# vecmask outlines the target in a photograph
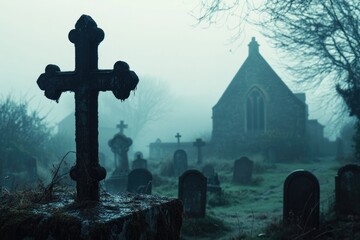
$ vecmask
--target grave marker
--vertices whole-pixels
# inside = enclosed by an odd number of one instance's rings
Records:
[[[152,190],[152,176],[151,172],[146,169],[140,168],[139,169],[135,169],[133,170],[129,173],[128,178],[127,191],[132,193],[143,194],[151,194]]]
[[[296,170],[289,174],[284,183],[283,206],[283,220],[285,225],[294,224],[298,225],[306,232],[319,228],[319,200],[320,190],[319,183],[316,177],[311,173],[307,171],[303,170]]]
[[[183,173],[179,178],[178,195],[179,199],[183,202],[184,208],[184,213],[185,217],[198,218],[205,217],[206,195],[207,183],[207,179],[202,173],[195,169],[191,169]]]
[[[125,125],[123,120],[121,120],[119,124],[115,126],[119,129],[119,133],[122,134],[124,134],[124,130],[129,126],[126,124]]]
[[[147,169],[147,160],[143,159],[143,154],[140,152],[136,152],[135,155],[135,159],[132,163],[132,170],[140,168]]]
[[[218,193],[222,194],[221,193],[222,190],[220,186],[220,182],[218,176],[217,172],[216,174],[215,171],[214,166],[211,164],[207,164],[203,167],[202,172],[207,179],[207,192]]]
[[[202,164],[203,156],[202,151],[202,147],[206,146],[204,141],[203,142],[201,138],[197,138],[195,142],[193,144],[197,149],[198,156],[197,157],[197,164]]]
[[[338,215],[360,215],[360,166],[353,164],[349,164],[339,169],[336,177],[335,178],[335,208]]]
[[[177,137],[177,144],[180,145],[180,138],[182,137],[178,132],[175,136],[176,139]]]
[[[104,33],[90,16],[82,15],[75,25],[75,29],[71,30],[68,36],[70,41],[75,44],[75,71],[61,72],[59,67],[55,65],[48,65],[45,70],[45,73],[41,74],[37,81],[39,88],[45,91],[45,96],[50,99],[58,102],[62,92],[71,91],[75,92],[76,144],[76,165],[71,169],[70,174],[71,178],[77,182],[77,201],[83,201],[90,200],[99,201],[99,181],[103,180],[106,176],[106,170],[99,165],[98,152],[98,97],[99,91],[112,91],[117,99],[124,100],[129,97],[130,91],[134,90],[139,80],[134,72],[130,71],[127,63],[119,61],[115,63],[113,70],[98,70],[98,46],[104,38]]]
[[[242,156],[244,157],[242,157],[234,162],[233,179],[233,183],[248,184],[250,184],[252,179],[253,167],[253,160],[252,162],[249,158]]]
[[[184,149],[179,149],[174,152],[173,163],[174,161],[174,173],[176,177],[180,176],[181,175],[187,170],[188,166],[187,155]]]

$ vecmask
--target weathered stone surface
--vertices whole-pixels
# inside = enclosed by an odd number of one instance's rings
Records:
[[[142,239],[179,239],[182,222],[182,211],[183,207],[180,200],[171,198],[148,195],[127,194],[117,195],[102,194],[100,202],[93,201],[77,203],[70,199],[44,204],[37,204],[24,209],[0,206],[0,235],[2,240],[9,239],[122,239],[127,239],[131,240]]]

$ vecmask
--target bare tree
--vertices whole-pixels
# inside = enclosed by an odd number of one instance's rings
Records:
[[[108,101],[107,96],[101,103],[106,115],[110,116],[117,121],[123,120],[129,124],[128,135],[134,139],[136,139],[139,135],[147,126],[150,123],[160,119],[166,115],[171,109],[171,107],[174,102],[174,98],[171,93],[167,84],[151,77],[142,77],[133,96],[130,96],[129,100],[125,102],[120,102]]]

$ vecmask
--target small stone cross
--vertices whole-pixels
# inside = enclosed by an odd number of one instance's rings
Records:
[[[120,121],[120,124],[116,125],[116,126],[119,130],[120,134],[124,134],[124,128],[125,130],[128,126],[126,123],[125,125],[123,120]]]
[[[177,137],[177,143],[180,144],[180,138],[182,137],[178,132],[175,136],[176,139]]]
[[[198,153],[198,157],[197,164],[201,164],[202,162],[203,157],[202,152],[202,147],[205,146],[205,142],[201,140],[203,139],[199,138],[192,144],[197,148]]]
[[[98,97],[99,91],[112,91],[116,98],[123,100],[129,97],[130,92],[135,89],[139,80],[135,72],[130,71],[127,63],[119,61],[115,63],[113,70],[98,70],[98,46],[104,38],[104,33],[102,29],[98,28],[96,23],[90,16],[82,15],[75,25],[75,29],[70,31],[68,37],[71,42],[75,44],[75,71],[61,72],[59,67],[55,65],[48,65],[45,69],[45,73],[41,74],[37,81],[39,88],[45,91],[45,96],[50,99],[58,102],[62,92],[71,91],[75,92],[75,112],[76,130],[75,134],[76,148],[76,164],[70,171],[71,178],[77,182],[77,201],[100,201],[99,186],[99,181],[103,180],[106,176],[106,170],[100,166],[98,156]]]

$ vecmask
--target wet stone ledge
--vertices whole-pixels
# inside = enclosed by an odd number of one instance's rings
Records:
[[[17,207],[12,205],[10,201],[2,196],[0,204],[0,239],[71,239],[101,239],[105,240],[110,239],[127,239],[125,240],[150,239],[158,240],[165,239],[179,239],[182,222],[182,204],[180,200],[171,198],[149,195],[138,195],[125,193],[120,195],[111,195],[103,192],[100,203],[86,202],[79,204],[69,198],[65,199],[65,195],[70,195],[64,193],[63,196],[57,196],[58,200],[47,203],[27,205],[18,201]]]

